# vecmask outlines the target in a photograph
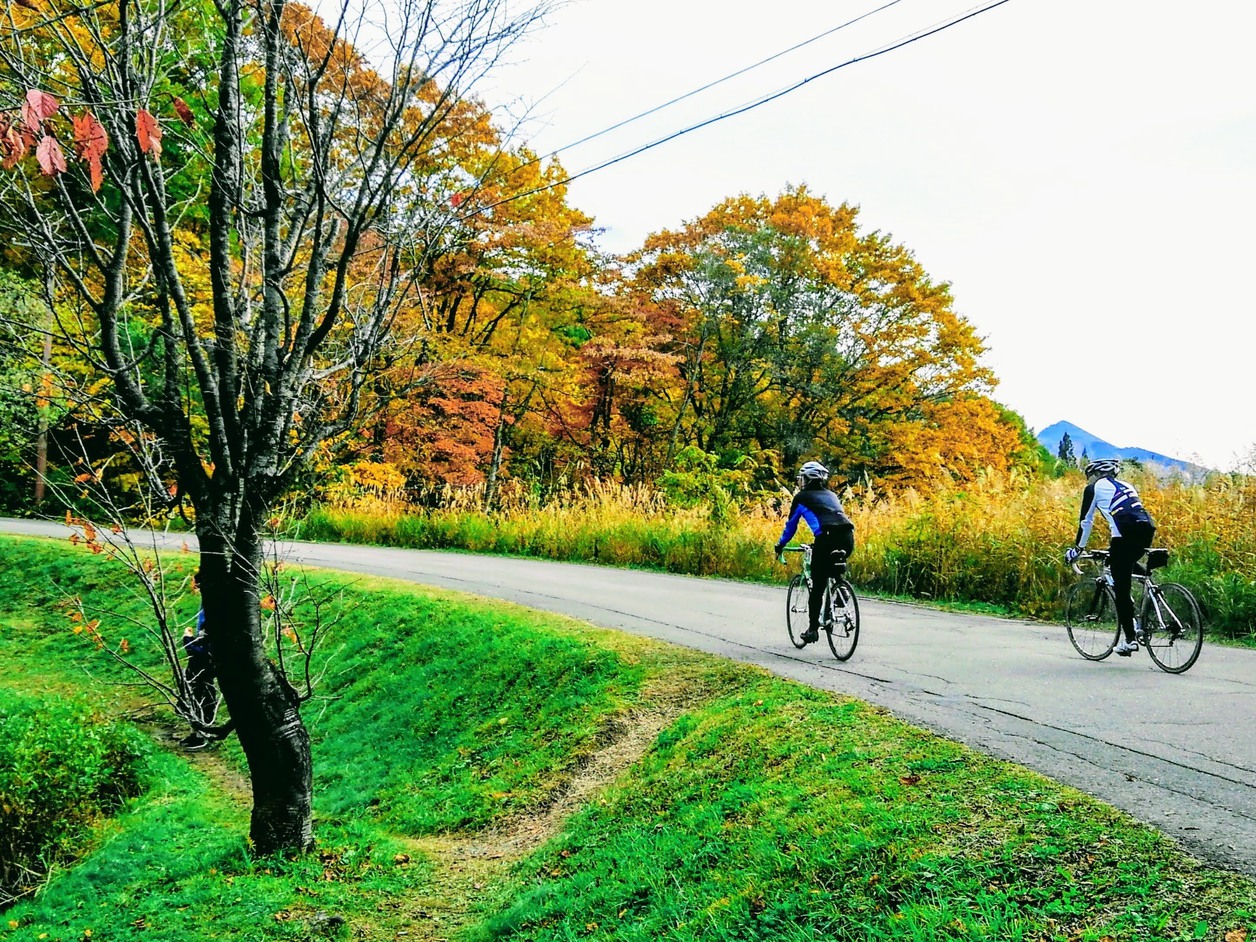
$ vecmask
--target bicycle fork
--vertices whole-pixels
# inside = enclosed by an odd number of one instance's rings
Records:
[[[1146,639],[1150,638],[1149,626],[1145,623],[1148,615],[1153,616],[1158,630],[1167,633],[1169,644],[1174,644],[1185,632],[1179,619],[1169,606],[1164,603],[1160,596],[1159,591],[1153,589],[1148,592],[1146,604],[1144,606],[1144,623],[1140,625],[1140,634]],[[1166,612],[1169,617],[1166,621]]]

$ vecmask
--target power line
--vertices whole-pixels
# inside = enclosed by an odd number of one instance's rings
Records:
[[[882,5],[757,62],[649,109],[552,151],[544,159],[551,158],[562,152],[586,143],[623,127],[740,76],[824,38],[834,34],[897,4],[903,0],[892,0]]]
[[[689,133],[752,110],[793,92],[814,80],[827,76],[841,69],[878,57],[939,33],[1011,1],[995,0],[953,19],[917,32],[874,50],[823,70],[780,90],[733,109],[686,127],[608,160],[558,180],[497,201],[466,214],[461,218],[469,218],[508,203],[564,185],[595,173]]]

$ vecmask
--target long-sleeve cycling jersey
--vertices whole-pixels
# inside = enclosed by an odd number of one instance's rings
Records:
[[[853,527],[853,523],[845,514],[841,503],[836,494],[826,488],[804,488],[796,493],[792,502],[788,519],[777,543],[778,547],[785,546],[794,535],[800,521],[805,521],[814,535],[819,535],[822,529],[845,527]]]
[[[1121,528],[1141,524],[1153,524],[1150,516],[1143,506],[1137,492],[1131,485],[1110,477],[1102,477],[1085,487],[1075,543],[1078,547],[1085,547],[1092,529],[1095,510],[1099,510],[1107,521],[1114,539],[1122,536]]]

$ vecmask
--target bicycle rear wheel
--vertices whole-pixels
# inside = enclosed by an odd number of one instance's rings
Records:
[[[1180,584],[1167,583],[1148,590],[1141,612],[1141,626],[1145,634],[1148,652],[1155,663],[1164,671],[1176,674],[1184,672],[1194,664],[1201,651],[1203,639],[1202,618],[1200,610],[1192,594]]]
[[[797,573],[789,583],[786,610],[787,628],[791,642],[799,650],[805,646],[802,636],[807,629],[809,616],[809,588],[803,575]]]
[[[827,617],[825,627],[831,651],[839,661],[846,661],[853,655],[858,641],[860,626],[858,601],[852,586],[845,579],[830,579],[826,593],[824,612]]]
[[[1071,588],[1067,599],[1066,616],[1069,639],[1079,654],[1090,660],[1102,660],[1110,655],[1117,640],[1119,628],[1113,591],[1106,583],[1093,577],[1086,577]]]

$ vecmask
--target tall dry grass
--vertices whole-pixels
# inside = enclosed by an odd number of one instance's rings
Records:
[[[482,511],[483,494],[476,488],[449,489],[424,495],[427,510],[373,493],[316,508],[295,529],[302,538],[531,556],[760,581],[782,581],[789,572],[774,561],[771,548],[780,533],[788,497],[743,507],[722,499],[699,509],[669,506],[658,491],[597,482],[545,501],[516,483],[505,489],[493,514]],[[1063,590],[1074,578],[1062,561],[1063,549],[1073,541],[1083,481],[1079,474],[1052,480],[1014,473],[986,475],[968,485],[930,493],[885,494],[866,488],[842,495],[857,528],[857,548],[850,567],[855,584],[877,593],[928,600],[990,604],[1011,613],[1044,618],[1059,617]],[[1157,544],[1171,547],[1173,563],[1160,578],[1185,583],[1200,599],[1213,632],[1256,641],[1256,534],[1251,523],[1256,509],[1256,478],[1220,476],[1206,484],[1158,483],[1153,477],[1133,478],[1159,525]],[[1107,539],[1101,522],[1091,540],[1095,547]]]

